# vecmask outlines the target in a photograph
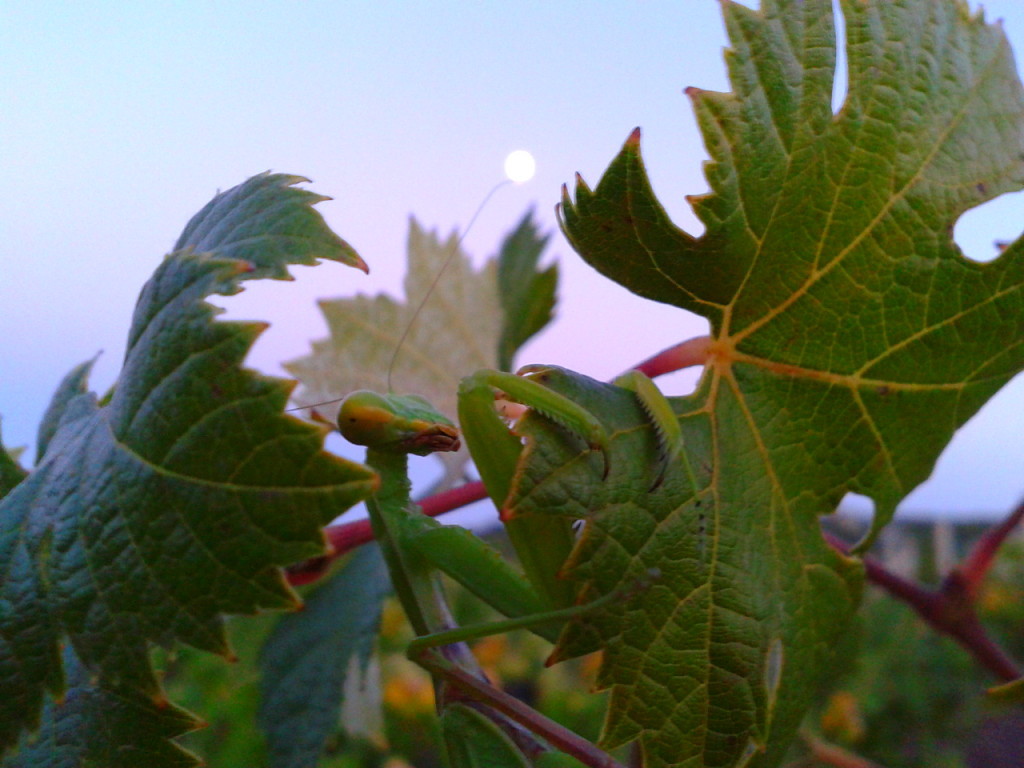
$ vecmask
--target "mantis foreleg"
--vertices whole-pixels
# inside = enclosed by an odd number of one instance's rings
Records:
[[[492,499],[501,513],[514,481],[523,446],[521,440],[509,431],[494,409],[495,389],[512,400],[524,404],[584,438],[592,449],[601,452],[603,474],[607,474],[608,436],[602,425],[584,408],[526,376],[484,370],[462,380],[459,393],[459,417],[470,452]],[[527,577],[550,609],[571,605],[574,597],[571,585],[557,577],[575,543],[571,520],[554,516],[519,518],[501,514],[505,527]]]
[[[685,453],[683,435],[679,420],[667,399],[648,376],[638,370],[632,370],[616,378],[614,382],[617,386],[632,391],[654,427],[661,450],[658,474],[653,485],[652,490],[660,485],[669,466],[675,461],[682,461],[692,487],[697,488],[696,477]]]
[[[507,430],[494,410],[494,390],[581,436],[592,450],[601,452],[604,476],[608,474],[609,435],[591,413],[573,401],[543,385],[548,368],[544,366],[526,366],[515,375],[483,369],[460,383],[459,416],[470,452],[492,499],[502,515],[502,519],[525,572],[536,590],[547,599],[549,609],[571,605],[574,598],[572,586],[558,576],[575,543],[571,520],[555,516],[524,518],[506,515],[504,506],[514,482],[523,445],[519,438]],[[654,427],[661,450],[659,468],[651,490],[660,485],[668,468],[673,462],[682,461],[692,486],[696,487],[695,476],[683,449],[683,436],[679,421],[667,399],[646,375],[638,371],[631,371],[616,379],[615,384],[633,392]]]

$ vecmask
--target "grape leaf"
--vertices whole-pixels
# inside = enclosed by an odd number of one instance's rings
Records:
[[[19,463],[21,449],[10,450],[5,447],[0,436],[0,500],[24,479],[29,474]]]
[[[60,701],[47,701],[44,707],[40,727],[36,733],[24,736],[15,754],[4,761],[5,768],[74,768],[97,765],[107,768],[136,768],[141,765],[176,766],[183,768],[196,765],[195,756],[168,740],[194,729],[197,723],[191,714],[166,702],[156,701],[136,689],[97,685],[90,681],[88,674],[70,648],[64,648],[63,661],[69,687]]]
[[[533,214],[530,210],[503,242],[498,257],[498,293],[503,311],[504,320],[499,344],[498,365],[499,370],[512,370],[514,355],[526,341],[546,326],[552,319],[556,298],[558,275],[557,265],[553,265],[542,271],[538,271],[538,262],[549,240],[549,235],[541,235],[533,221]]]
[[[37,431],[37,447],[36,464],[41,462],[51,441],[58,430],[62,418],[71,401],[78,396],[87,394],[87,388],[88,376],[96,359],[79,364],[66,374],[53,395]]]
[[[392,383],[400,392],[423,395],[442,413],[456,420],[456,395],[460,378],[482,368],[495,368],[500,356],[512,357],[519,345],[549,322],[557,273],[552,268],[537,274],[535,264],[548,239],[537,234],[528,213],[503,244],[497,260],[489,261],[480,272],[474,270],[453,234],[445,241],[425,231],[411,218],[408,242],[408,271],[404,284],[406,300],[403,304],[384,294],[319,301],[331,337],[313,343],[313,352],[284,366],[303,383],[295,402],[318,403],[336,399],[358,389],[386,392]],[[459,452],[436,454],[445,465],[449,479],[458,477],[469,458],[464,446]],[[336,418],[338,403],[329,403],[316,409],[331,422]],[[398,353],[389,383],[387,372],[403,334],[409,332]],[[515,297],[499,301],[499,286],[512,292]],[[541,291],[535,298],[522,295],[535,288]],[[423,300],[436,279],[437,283],[424,305]]]
[[[1015,242],[996,261],[981,265],[963,258],[950,235],[960,213],[998,194],[1020,188],[1024,175],[1024,102],[1009,47],[1001,31],[953,0],[843,1],[848,40],[849,94],[839,115],[830,110],[836,51],[830,0],[766,0],[760,11],[722,4],[732,48],[726,56],[734,93],[689,91],[712,158],[706,169],[712,192],[690,200],[707,231],[695,238],[675,227],[651,191],[635,131],[594,190],[579,180],[574,199],[563,195],[563,229],[584,260],[638,294],[699,313],[712,323],[706,371],[695,394],[671,400],[686,439],[685,453],[658,481],[659,444],[633,394],[553,369],[547,382],[590,408],[614,434],[607,481],[601,481],[603,462],[580,441],[537,416],[524,425],[530,447],[509,504],[511,514],[564,514],[587,519],[583,536],[565,570],[582,585],[583,602],[657,569],[662,579],[628,603],[589,614],[563,635],[555,658],[605,647],[600,683],[613,689],[603,742],[610,747],[639,738],[648,765],[777,766],[859,597],[860,566],[824,545],[817,524],[849,491],[865,494],[876,502],[875,532],[889,520],[898,501],[927,476],[953,432],[1024,365],[1024,249]]]
[[[455,394],[460,377],[495,363],[500,324],[494,263],[476,272],[464,252],[456,248],[457,238],[454,233],[444,242],[434,233],[425,231],[411,218],[408,243],[408,270],[404,283],[406,298],[404,304],[386,295],[320,300],[319,305],[329,328],[330,338],[313,343],[313,353],[284,365],[302,384],[295,398],[298,403],[312,403],[341,397],[357,389],[389,392],[388,369],[403,333],[409,331],[395,361],[391,379],[404,392],[421,394],[452,419],[456,410]],[[316,409],[332,422],[336,417],[338,403],[330,403]],[[439,281],[413,324],[413,316],[436,277]],[[445,262],[454,251],[446,269]]]
[[[356,551],[345,565],[309,596],[303,611],[282,618],[262,648],[260,656],[261,686],[260,727],[266,732],[271,766],[275,768],[299,768],[316,765],[330,736],[335,732],[343,700],[343,690],[349,670],[365,668],[376,641],[382,601],[391,590],[384,563],[377,546],[366,546]]]
[[[287,278],[287,263],[315,264],[322,257],[365,268],[355,251],[330,231],[311,205],[325,198],[293,187],[300,177],[263,174],[217,196],[193,220],[142,291],[135,310],[124,365],[114,392],[102,407],[83,387],[87,368],[73,371],[60,389],[45,424],[57,423],[40,465],[0,502],[0,711],[0,748],[9,748],[22,729],[36,727],[45,691],[59,700],[66,687],[59,648],[68,639],[92,686],[71,706],[55,705],[52,726],[72,751],[99,748],[90,725],[102,721],[103,713],[83,713],[81,706],[103,707],[112,698],[148,699],[155,719],[144,726],[154,740],[162,732],[181,733],[181,712],[168,705],[149,659],[150,644],[180,642],[229,656],[220,614],[295,607],[296,598],[284,581],[279,567],[323,552],[322,526],[372,491],[377,481],[371,470],[322,452],[323,431],[282,413],[291,385],[240,367],[264,323],[214,322],[217,311],[204,297],[237,293],[243,280],[265,277]],[[149,766],[178,765],[165,749],[153,743]]]

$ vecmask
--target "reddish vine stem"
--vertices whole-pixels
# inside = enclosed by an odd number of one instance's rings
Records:
[[[637,370],[653,378],[689,367],[706,364],[708,358],[709,350],[712,339],[708,336],[703,336],[690,339],[667,348],[638,364],[633,366],[632,370]]]
[[[324,575],[333,561],[347,553],[373,540],[373,533],[368,518],[350,523],[328,526],[324,531],[328,541],[329,552],[323,556],[304,561],[288,568],[286,572],[287,582],[293,586],[301,586],[314,582]],[[418,502],[425,514],[434,517],[485,498],[487,494],[482,482],[475,481],[428,497]]]
[[[880,764],[850,752],[835,745],[826,742],[808,732],[801,732],[800,737],[807,747],[811,758],[820,763],[826,764],[835,768],[883,768]]]
[[[996,552],[1002,544],[1024,517],[1024,502],[1022,500],[1006,519],[996,526],[985,532],[965,558],[958,570],[962,575],[968,593],[973,597],[981,581],[989,571],[994,561]]]
[[[556,748],[575,757],[590,768],[626,768],[622,764],[594,745],[568,729],[541,716],[533,709],[514,697],[476,677],[465,670],[428,655],[418,661],[438,676],[459,689],[463,695],[487,705],[534,733],[538,734]]]
[[[939,632],[950,636],[972,655],[979,664],[1002,680],[1011,681],[1021,677],[1021,673],[1014,661],[988,636],[977,615],[975,599],[981,577],[990,569],[996,550],[1024,514],[1023,503],[1001,524],[986,533],[962,563],[945,577],[937,590],[931,590],[891,572],[871,556],[863,556],[866,575],[869,581],[910,606],[931,626]],[[830,546],[845,554],[849,551],[847,545],[832,536],[824,535]]]

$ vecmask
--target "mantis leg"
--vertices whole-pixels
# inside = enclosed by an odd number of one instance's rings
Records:
[[[574,598],[570,585],[557,577],[575,543],[571,520],[552,516],[526,518],[508,517],[503,510],[514,480],[523,446],[520,438],[510,432],[494,409],[495,389],[508,398],[523,404],[560,425],[582,436],[591,448],[601,452],[607,475],[609,439],[603,427],[586,409],[528,377],[494,371],[482,370],[462,380],[459,392],[459,417],[470,452],[493,501],[500,512],[507,532],[528,579],[551,609],[571,605]]]
[[[420,515],[407,520],[405,525],[404,544],[430,565],[452,578],[473,594],[505,616],[513,617],[532,616],[546,611],[546,604],[522,572],[516,569],[497,551],[466,529],[456,526],[442,525],[430,518]],[[560,626],[549,623],[530,627],[538,634],[551,642],[556,642]]]
[[[634,369],[618,377],[614,382],[618,386],[633,392],[654,427],[661,450],[658,474],[651,490],[661,485],[668,467],[675,461],[681,460],[692,487],[696,488],[696,478],[684,451],[684,440],[679,420],[667,399],[648,376]]]
[[[503,508],[514,483],[523,446],[519,437],[510,432],[494,408],[495,390],[504,397],[523,404],[565,428],[584,437],[592,449],[601,451],[607,473],[609,444],[607,432],[591,413],[570,399],[542,385],[544,366],[527,366],[519,375],[483,370],[461,381],[459,396],[459,417],[468,446],[493,502],[499,510],[527,578],[544,602],[540,606],[524,591],[517,575],[496,571],[508,589],[479,586],[477,575],[487,568],[479,559],[486,556],[466,547],[464,556],[449,555],[455,548],[423,546],[424,555],[506,616],[518,617],[569,606],[574,600],[571,585],[558,576],[576,542],[571,520],[554,516],[517,517],[506,515]],[[668,401],[648,377],[636,370],[619,377],[614,383],[633,392],[654,427],[660,448],[659,470],[651,490],[661,485],[668,467],[680,460],[695,488],[695,477],[684,451],[681,424]],[[552,624],[534,626],[533,630],[551,640],[558,630]],[[448,531],[426,534],[424,544],[430,536],[455,536]],[[512,591],[522,592],[522,599],[512,597]]]
[[[409,658],[414,658],[424,650],[459,642],[463,642],[521,629],[532,629],[539,625],[554,623],[561,623],[614,603],[626,600],[636,591],[647,588],[650,582],[660,577],[653,571],[645,578],[625,587],[613,591],[584,605],[578,605],[471,626],[459,627],[419,637],[410,643],[408,650]]]

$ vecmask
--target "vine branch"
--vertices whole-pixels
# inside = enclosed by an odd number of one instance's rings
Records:
[[[981,582],[990,570],[998,549],[1024,516],[1024,502],[1020,502],[1003,522],[986,532],[960,564],[946,575],[937,589],[929,589],[889,571],[877,560],[869,556],[863,557],[866,575],[869,581],[908,605],[937,631],[951,637],[973,656],[978,663],[1001,680],[1010,681],[1021,678],[1021,672],[1014,661],[1004,652],[986,632],[977,614],[976,599]],[[848,545],[825,533],[825,538],[831,546],[844,554],[848,553]]]

